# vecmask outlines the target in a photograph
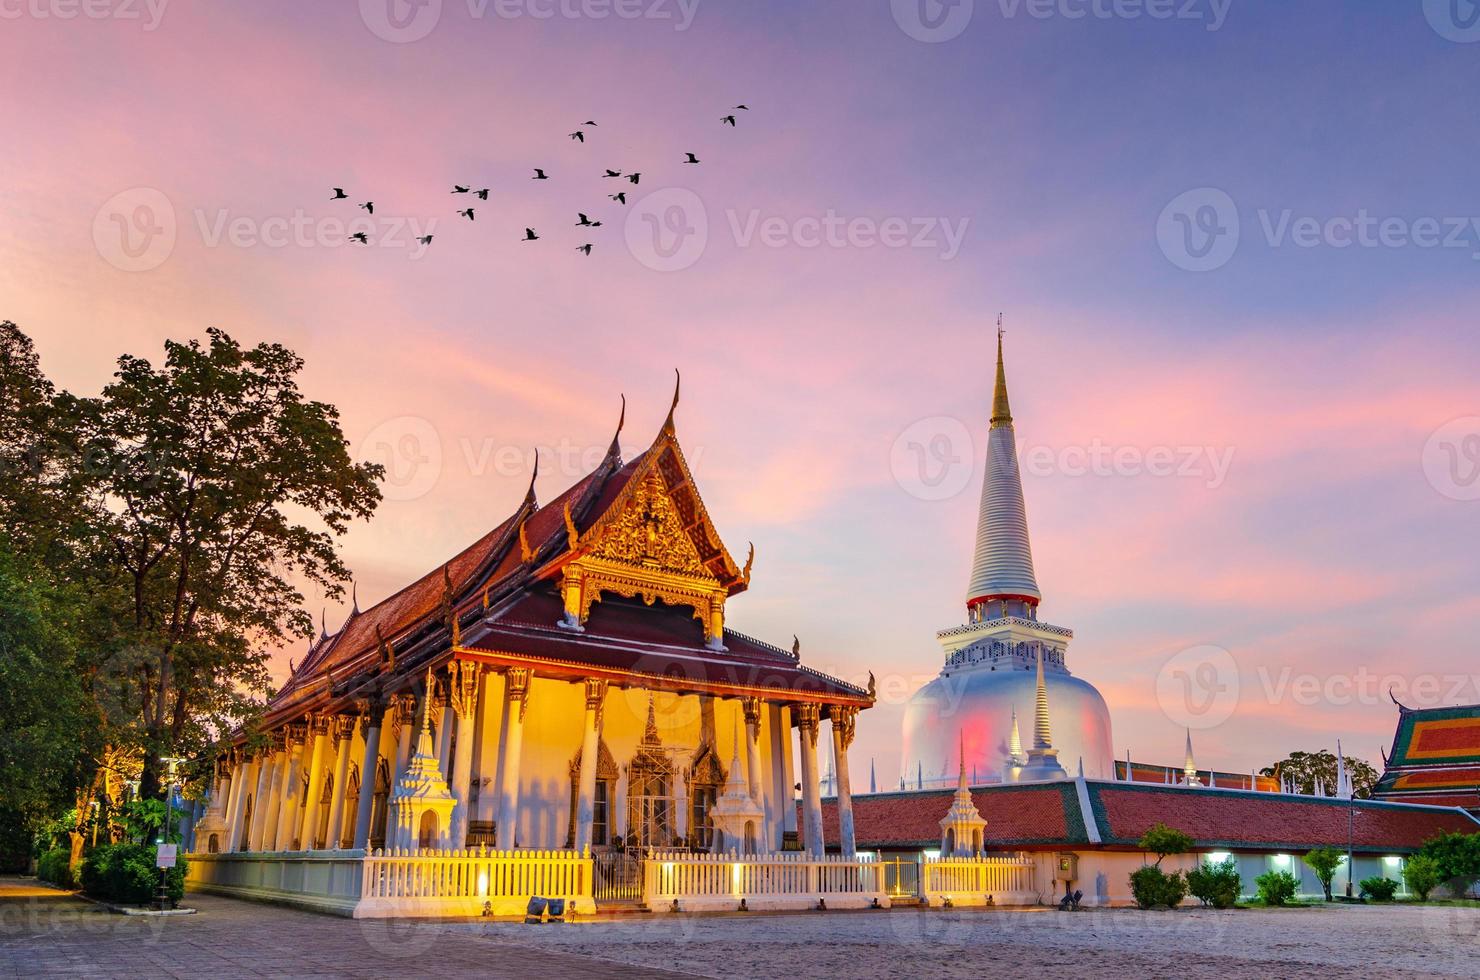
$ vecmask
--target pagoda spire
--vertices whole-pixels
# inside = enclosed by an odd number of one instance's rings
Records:
[[[1009,743],[1009,757],[1013,764],[1021,765],[1025,758],[1015,706],[1013,706],[1011,716],[1011,723]]]
[[[1004,333],[999,322],[997,366],[984,479],[980,503],[974,559],[967,594],[967,605],[973,621],[1006,614],[1028,615],[1041,599],[1033,563],[1013,425],[1007,387],[1003,346]]]
[[[1040,648],[1037,659],[1035,706],[1034,749],[1047,749],[1052,747],[1051,729],[1042,653]]]
[[[1198,775],[1198,769],[1194,758],[1190,727],[1186,735],[1185,759],[1184,764],[1184,784],[1189,787],[1202,785]]]

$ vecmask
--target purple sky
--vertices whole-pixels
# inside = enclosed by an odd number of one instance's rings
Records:
[[[305,355],[310,395],[336,403],[359,452],[394,455],[391,499],[344,543],[366,604],[439,563],[507,514],[522,495],[531,448],[545,447],[539,490],[548,501],[605,445],[626,392],[629,453],[641,449],[666,411],[674,366],[686,377],[678,430],[731,551],[757,543],[754,590],[732,604],[732,625],[784,645],[799,633],[806,662],[853,678],[876,672],[883,697],[860,725],[854,781],[896,773],[900,699],[940,669],[934,630],[961,622],[980,472],[962,468],[985,445],[995,315],[1006,312],[1010,377],[1045,619],[1076,629],[1068,663],[1110,700],[1118,754],[1180,763],[1183,724],[1194,722],[1200,763],[1235,770],[1336,743],[1375,762],[1395,723],[1387,686],[1413,705],[1478,701],[1480,366],[1480,200],[1474,178],[1480,26],[1464,22],[1465,4],[1298,5],[1270,2],[789,2],[546,0],[214,4],[133,0],[0,0],[0,315],[22,324],[59,383],[88,394],[103,386],[120,351],[147,354],[217,324],[244,341],[281,340]],[[486,204],[447,193],[455,182],[492,188]],[[603,167],[644,172],[641,186],[599,177]],[[358,217],[373,244],[344,244]],[[1179,696],[1184,676],[1213,706]],[[719,118],[744,101],[735,130]],[[585,145],[566,136],[590,118]],[[576,229],[581,210],[605,226]]]

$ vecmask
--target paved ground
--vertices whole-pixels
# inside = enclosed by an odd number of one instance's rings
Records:
[[[730,916],[630,916],[619,920],[533,927],[508,922],[410,923],[355,921],[208,896],[189,896],[200,915],[143,919],[111,915],[73,897],[14,879],[0,879],[0,978],[54,976],[256,977],[463,976],[539,978],[703,976],[739,980],[743,978],[1001,976],[1042,978],[1173,977],[1182,980],[1240,977],[1480,977],[1480,908],[1390,906],[1144,913],[1127,909],[1074,913],[1014,910],[847,912]]]

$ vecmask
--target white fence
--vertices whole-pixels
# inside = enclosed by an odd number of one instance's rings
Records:
[[[375,851],[364,858],[362,898],[354,913],[356,917],[522,915],[531,896],[567,900],[578,913],[593,913],[591,858],[573,850],[529,850],[499,851],[474,849],[462,850]]]
[[[882,866],[868,858],[836,856],[816,857],[800,853],[757,855],[694,854],[685,852],[653,852],[645,860],[644,901],[653,912],[673,911],[675,900],[679,911],[737,910],[742,899],[750,909],[806,909],[825,901],[829,908],[866,908],[876,901],[882,907],[889,907]]]
[[[1040,899],[1034,884],[1035,861],[1020,854],[1013,857],[954,857],[925,860],[922,865],[921,882],[921,896],[930,907],[940,907],[947,901],[957,907],[986,905],[990,902],[999,905],[1033,905]]]

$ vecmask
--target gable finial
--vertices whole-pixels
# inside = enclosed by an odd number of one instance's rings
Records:
[[[749,551],[748,556],[741,573],[742,580],[747,584],[750,582],[753,565],[755,557],[755,548],[752,541],[749,545]]]
[[[679,370],[675,369],[676,380],[674,393],[671,406],[663,428],[664,433],[673,434],[675,431],[674,416],[680,400],[681,384],[681,374]]]
[[[351,617],[356,616],[360,614],[360,610],[358,606],[357,593],[357,581],[352,578],[352,606]]]
[[[525,499],[526,503],[532,506],[538,506],[535,485],[539,471],[539,450],[537,446],[534,451],[534,457],[531,475]]]
[[[564,504],[563,516],[568,537],[568,546],[572,551],[578,546],[580,536],[571,512],[569,501]]]

